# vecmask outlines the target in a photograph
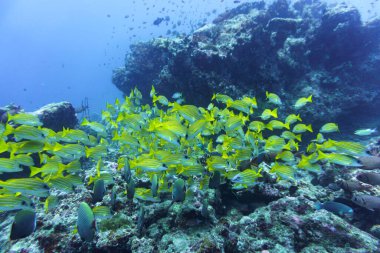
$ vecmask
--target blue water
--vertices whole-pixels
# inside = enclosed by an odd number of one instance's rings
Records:
[[[167,30],[173,30],[172,25],[177,24],[175,30],[179,33],[188,33],[197,28],[200,23],[210,22],[220,13],[237,5],[233,0],[183,0],[161,1],[121,0],[104,1],[96,0],[0,0],[0,106],[11,103],[19,104],[28,111],[34,110],[48,103],[68,100],[78,107],[84,98],[88,97],[92,113],[98,113],[104,106],[106,101],[113,101],[122,95],[111,82],[112,69],[123,65],[125,54],[128,50],[130,45],[139,41],[145,41],[158,36],[166,36]],[[363,19],[369,19],[380,8],[379,1],[375,2],[371,6],[371,1],[353,0],[348,2],[354,4],[362,11]],[[153,25],[155,18],[169,16],[170,20],[167,26],[164,21],[158,26]]]

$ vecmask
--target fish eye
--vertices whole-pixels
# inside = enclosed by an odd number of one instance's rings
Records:
[[[26,206],[27,205],[26,201],[23,200],[21,203],[21,205]]]
[[[48,185],[46,184],[44,184],[43,187],[45,189],[50,189]]]
[[[161,165],[166,168],[167,168],[167,165],[165,164]]]

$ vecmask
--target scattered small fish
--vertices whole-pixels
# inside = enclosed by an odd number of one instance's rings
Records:
[[[289,124],[289,125],[294,123],[298,121],[302,122],[302,120],[299,113],[297,116],[296,114],[291,114],[287,116],[285,120],[285,123]]]
[[[364,136],[372,135],[372,134],[377,132],[377,129],[375,128],[373,129],[359,129],[354,132],[355,135]]]
[[[316,203],[316,209],[324,209],[335,214],[343,217],[352,218],[354,214],[354,212],[352,208],[344,204],[337,202],[332,201],[328,201],[324,203]]]
[[[312,95],[310,95],[310,96],[306,98],[306,97],[299,98],[294,105],[295,110],[296,109],[299,109],[306,105],[308,103],[312,103]]]
[[[281,105],[282,103],[280,98],[277,94],[273,93],[268,93],[270,92],[266,91],[266,97],[269,102],[276,105]]]
[[[327,123],[325,124],[320,128],[319,132],[322,133],[326,133],[339,132],[339,129],[337,124],[333,123]]]
[[[295,125],[293,128],[292,132],[297,134],[307,132],[305,131],[313,132],[312,127],[312,125],[311,124],[307,125],[299,123],[300,124]]]

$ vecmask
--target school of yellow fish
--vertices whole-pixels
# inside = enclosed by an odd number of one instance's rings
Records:
[[[0,173],[19,172],[28,167],[31,175],[26,178],[13,178],[0,182],[0,211],[35,208],[30,197],[39,198],[45,201],[45,212],[51,210],[57,203],[57,198],[49,194],[51,188],[69,192],[77,186],[94,184],[101,179],[106,185],[114,183],[112,173],[102,164],[109,154],[108,149],[117,150],[118,169],[122,173],[129,173],[134,182],[143,177],[150,179],[152,188],[135,188],[130,182],[124,193],[141,200],[160,201],[160,192],[173,192],[173,200],[183,201],[184,197],[178,197],[177,184],[185,190],[195,186],[202,190],[215,183],[215,176],[220,177],[218,183],[229,183],[237,190],[251,187],[258,183],[265,168],[271,168],[267,172],[279,179],[296,180],[298,170],[320,171],[323,163],[327,162],[343,166],[361,166],[355,157],[365,155],[365,146],[355,142],[331,140],[322,135],[340,131],[336,123],[328,123],[322,126],[304,151],[299,149],[304,134],[314,135],[312,126],[303,122],[299,113],[287,115],[278,115],[278,109],[282,104],[280,97],[273,93],[267,92],[265,101],[260,106],[255,97],[246,97],[236,100],[224,94],[215,94],[207,108],[181,104],[184,100],[172,102],[164,96],[157,95],[153,86],[150,95],[152,99],[152,104],[141,105],[142,95],[138,89],[133,89],[123,102],[118,100],[113,104],[108,104],[102,114],[102,122],[90,122],[85,119],[81,124],[81,129],[64,129],[58,133],[43,127],[38,117],[31,114],[22,113],[8,116],[8,122],[0,125]],[[96,163],[96,173],[85,182],[82,163],[85,158]],[[312,102],[312,96],[295,100],[294,111],[298,110]]]

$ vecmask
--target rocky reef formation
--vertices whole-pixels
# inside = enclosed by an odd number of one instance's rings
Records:
[[[354,252],[358,253],[379,252],[380,242],[374,215],[367,212],[368,217],[360,216],[360,210],[354,209],[358,216],[354,221],[342,218],[325,210],[316,210],[314,202],[330,200],[343,194],[342,190],[333,191],[327,187],[311,184],[306,172],[300,172],[304,178],[295,185],[286,181],[272,184],[262,184],[250,190],[236,191],[233,195],[227,185],[223,185],[218,189],[209,189],[203,194],[195,192],[182,203],[173,203],[169,200],[158,203],[145,202],[145,213],[141,228],[138,224],[139,216],[139,205],[136,201],[132,202],[124,195],[119,195],[113,216],[96,222],[97,232],[93,242],[83,242],[74,231],[77,217],[77,207],[81,201],[90,201],[92,192],[84,187],[77,187],[73,193],[58,193],[59,203],[55,209],[45,213],[42,206],[37,206],[37,230],[29,237],[15,241],[9,241],[8,237],[13,217],[12,213],[2,213],[0,226],[6,228],[0,237],[0,248],[10,252],[137,252],[145,253],[166,252],[197,252],[201,253],[214,252],[233,252],[237,253],[256,252],[274,252],[283,253],[300,252],[304,253],[319,252]],[[114,169],[115,163],[106,162],[107,166],[113,173],[118,193],[124,192],[124,182],[120,174]],[[368,221],[371,218],[372,227],[367,232],[358,228]],[[110,195],[106,195],[100,205],[109,205]],[[89,175],[97,169],[91,166],[86,171]]]
[[[62,102],[58,103],[52,103],[44,106],[32,113],[37,115],[40,119],[43,124],[43,126],[51,129],[55,131],[61,131],[63,127],[66,128],[74,128],[78,122],[76,115],[75,110],[72,104],[68,102]]]
[[[149,93],[151,85],[155,85],[160,94],[170,96],[176,91],[183,92],[187,102],[202,105],[216,92],[225,93],[236,98],[245,94],[262,96],[267,89],[293,101],[302,96],[313,94],[314,102],[312,106],[307,108],[309,117],[314,123],[334,119],[344,123],[347,129],[353,120],[345,120],[348,113],[353,118],[369,120],[368,125],[373,124],[374,114],[379,114],[380,96],[380,19],[363,24],[358,9],[345,5],[329,6],[318,0],[301,0],[291,5],[287,0],[278,0],[266,7],[264,1],[243,4],[238,7],[220,15],[210,24],[205,25],[186,37],[170,38],[158,38],[131,46],[131,52],[126,57],[125,66],[114,70],[113,83],[122,91],[127,94],[131,87],[137,86],[145,95]],[[282,109],[288,109],[292,104],[288,103]]]
[[[55,131],[60,131],[64,128],[73,128],[77,125],[78,121],[75,110],[74,106],[69,102],[61,102],[55,103],[48,104],[31,113],[37,115],[42,123],[43,123],[43,127],[49,128]],[[12,114],[20,113],[24,111],[20,106],[14,105],[8,105],[0,108],[0,122],[4,124],[7,120],[8,113]]]

